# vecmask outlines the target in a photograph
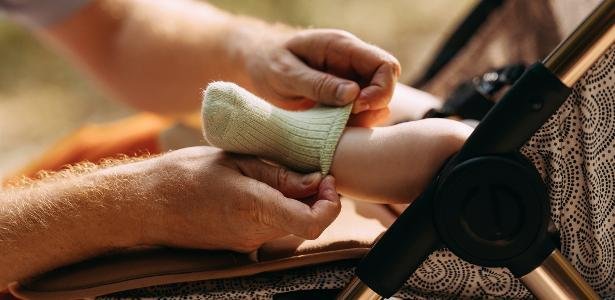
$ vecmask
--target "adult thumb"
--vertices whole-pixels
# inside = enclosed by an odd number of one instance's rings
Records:
[[[291,90],[286,92],[299,93],[299,96],[310,99],[322,104],[333,106],[341,106],[349,104],[358,98],[360,92],[360,88],[358,84],[350,80],[344,79],[331,74],[313,69],[297,59],[292,75],[281,80],[287,81],[286,87]]]
[[[318,192],[322,177],[320,173],[302,174],[291,171],[283,167],[266,163],[257,158],[249,156],[240,156],[234,161],[244,175],[251,178],[266,184],[275,189],[281,192],[284,196],[299,199],[314,195]]]

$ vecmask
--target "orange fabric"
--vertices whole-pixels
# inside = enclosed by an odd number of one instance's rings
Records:
[[[98,162],[104,158],[111,157],[121,154],[132,156],[140,155],[146,153],[154,154],[160,152],[158,141],[159,134],[171,124],[171,120],[160,116],[148,113],[142,113],[110,123],[87,125],[62,139],[39,157],[7,179],[5,183],[22,176],[33,177],[41,170],[56,171],[67,165],[85,161]]]

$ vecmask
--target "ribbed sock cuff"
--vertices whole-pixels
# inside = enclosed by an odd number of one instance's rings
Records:
[[[232,83],[222,82],[214,82],[209,85],[204,93],[203,116],[204,137],[213,145],[227,151],[253,155],[272,160],[293,169],[304,172],[311,172],[319,170],[324,174],[328,173],[331,167],[333,156],[350,114],[353,105],[342,107],[331,107],[319,106],[303,111],[286,111],[274,106]]]
[[[321,170],[324,175],[328,174],[332,165],[333,157],[339,141],[348,121],[352,107],[352,103],[341,108],[338,108],[339,112],[332,121],[332,125],[330,129],[329,133],[320,151],[320,162]],[[332,109],[329,107],[320,107],[326,109]]]

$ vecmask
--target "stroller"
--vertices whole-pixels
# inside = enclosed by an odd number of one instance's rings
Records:
[[[57,270],[12,287],[14,293],[25,298],[79,298],[96,296],[133,288],[184,281],[195,281],[187,285],[173,284],[115,294],[108,297],[138,297],[192,295],[205,291],[212,298],[270,297],[281,299],[338,297],[342,299],[374,299],[396,295],[403,298],[466,297],[529,297],[527,289],[538,298],[598,299],[595,289],[604,295],[615,292],[614,256],[615,244],[613,195],[615,179],[613,170],[614,148],[613,109],[599,100],[613,102],[613,63],[615,32],[615,0],[604,0],[575,31],[542,62],[532,66],[485,116],[461,151],[449,161],[422,195],[398,217],[381,206],[345,202],[342,214],[320,241],[311,243],[284,240],[294,252],[289,257],[286,246],[267,245],[254,256],[230,253],[189,250],[147,249],[106,257]],[[599,207],[601,211],[583,205],[579,195],[589,196],[588,201],[600,201],[594,195],[610,195]],[[370,234],[355,238],[346,231],[353,224],[367,224],[360,229]],[[566,138],[573,137],[588,126],[587,121],[594,122],[582,140],[568,144]],[[596,253],[603,256],[601,261],[612,265],[600,266],[585,259]],[[117,268],[124,268],[124,277],[105,276],[105,272],[117,274]],[[483,277],[476,286],[464,284],[473,277]],[[595,242],[589,241],[593,229],[602,240]],[[564,174],[565,178],[549,177],[548,173]],[[604,183],[603,187],[590,185],[596,182]],[[583,176],[590,179],[589,184],[582,182]],[[592,245],[599,245],[600,250],[592,250]]]

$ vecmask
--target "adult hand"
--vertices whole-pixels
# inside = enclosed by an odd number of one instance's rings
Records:
[[[318,173],[303,175],[263,162],[256,158],[225,153],[215,148],[207,147],[193,147],[174,151],[157,158],[161,176],[155,185],[162,199],[158,214],[162,216],[163,223],[151,227],[149,244],[160,244],[184,247],[214,249],[228,249],[245,252],[257,249],[261,244],[276,238],[292,234],[308,239],[315,239],[338,215],[341,207],[338,195],[335,190],[334,179],[330,175],[324,178]],[[294,199],[305,199],[309,197],[314,199],[302,201]]]
[[[313,105],[313,101],[328,105],[341,106],[354,101],[353,114],[349,123],[356,126],[371,126],[386,118],[388,114],[387,104],[390,100],[401,69],[397,60],[387,52],[375,46],[366,43],[349,33],[341,30],[311,29],[275,35],[269,30],[252,45],[248,42],[249,50],[244,55],[248,72],[253,83],[253,89],[259,94],[279,106],[289,109],[303,109]]]
[[[320,174],[302,175],[266,164],[252,157],[229,155],[210,147],[194,147],[179,150],[149,159],[130,162],[126,161],[80,174],[70,169],[24,188],[0,190],[0,233],[8,238],[0,238],[0,291],[9,283],[117,249],[123,249],[140,245],[162,245],[211,249],[228,249],[247,252],[255,249],[265,242],[291,233],[309,239],[315,238],[338,216],[340,205],[332,177],[321,178]],[[302,201],[289,198],[303,198],[315,195],[314,199]]]

